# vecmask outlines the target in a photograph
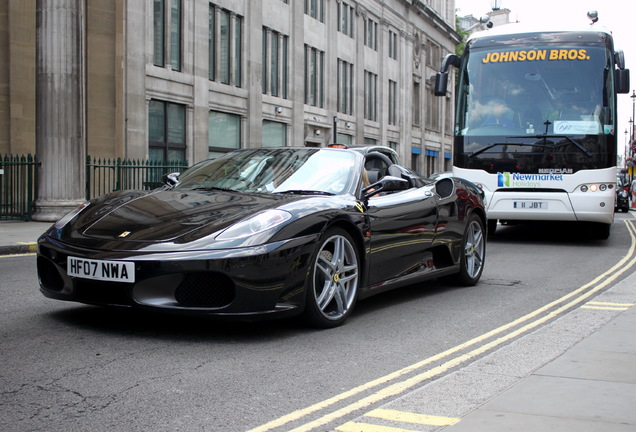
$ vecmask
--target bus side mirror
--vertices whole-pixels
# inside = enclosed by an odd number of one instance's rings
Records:
[[[461,58],[455,54],[447,54],[443,60],[440,72],[436,74],[435,80],[434,95],[437,96],[445,96],[447,92],[448,80],[448,70],[450,66],[455,66],[453,67],[459,68],[461,64]]]
[[[448,72],[444,72],[442,73],[437,73],[435,77],[434,96],[445,96],[447,92],[448,78]]]
[[[615,69],[615,81],[616,93],[623,94],[630,92],[630,78],[629,69]]]

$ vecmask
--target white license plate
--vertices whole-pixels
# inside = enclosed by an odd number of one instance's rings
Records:
[[[548,202],[544,201],[515,201],[514,204],[514,208],[517,209],[526,209],[547,210],[548,208]]]
[[[68,256],[67,273],[71,276],[96,280],[133,283],[135,280],[135,267],[134,262],[122,261],[117,261],[97,260],[72,257]]]

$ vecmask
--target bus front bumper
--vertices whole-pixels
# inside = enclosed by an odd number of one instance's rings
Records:
[[[505,220],[583,221],[587,222],[612,223],[614,218],[614,188],[601,192],[578,192],[570,194],[563,192],[539,193],[531,192],[505,191],[486,192],[487,204],[487,219]]]

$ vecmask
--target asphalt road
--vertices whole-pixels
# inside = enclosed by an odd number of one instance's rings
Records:
[[[292,422],[276,428],[261,426],[300,409],[308,412],[293,425],[308,423],[313,415],[307,408],[436,355],[523,316],[576,289],[612,267],[627,253],[631,240],[623,220],[632,215],[618,215],[609,241],[587,241],[576,226],[553,225],[501,227],[488,244],[486,269],[480,284],[473,288],[458,288],[435,282],[386,293],[359,303],[351,319],[342,327],[325,331],[310,330],[297,320],[253,324],[220,322],[64,303],[44,298],[38,291],[34,256],[0,257],[0,295],[2,299],[0,319],[0,431],[41,431],[205,431],[290,430]],[[334,420],[334,424],[346,422],[347,417]]]

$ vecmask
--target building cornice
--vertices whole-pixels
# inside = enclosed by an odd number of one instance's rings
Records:
[[[405,4],[406,4],[416,12],[416,14],[420,16],[433,27],[448,34],[455,44],[458,44],[462,39],[453,26],[450,26],[437,12],[421,0],[403,0]]]

